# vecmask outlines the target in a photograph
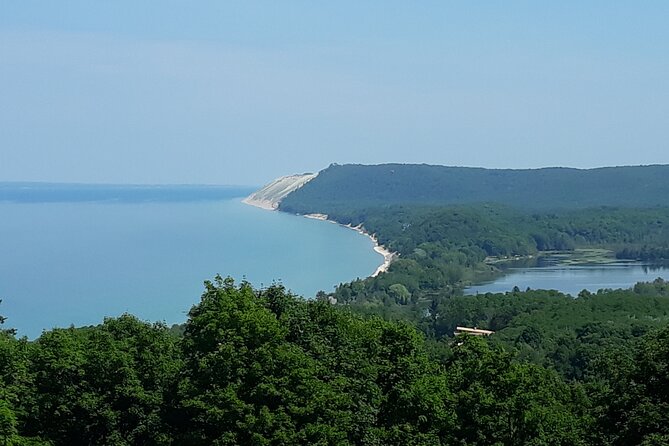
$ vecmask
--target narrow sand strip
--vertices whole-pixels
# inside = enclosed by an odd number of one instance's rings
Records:
[[[384,260],[383,264],[378,267],[371,277],[375,277],[382,273],[387,271],[391,263],[399,254],[393,252],[388,250],[384,246],[380,245],[374,236],[370,236],[376,245],[373,250],[384,256]]]

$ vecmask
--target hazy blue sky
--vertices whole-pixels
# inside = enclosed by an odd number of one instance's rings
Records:
[[[17,180],[93,182],[258,184],[284,174],[318,170],[332,163],[408,162],[492,167],[593,166],[632,164],[669,163],[669,1],[451,2],[441,1],[250,1],[0,0],[0,181]]]

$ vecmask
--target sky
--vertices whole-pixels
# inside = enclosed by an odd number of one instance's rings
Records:
[[[365,1],[77,0],[0,0],[0,181],[32,181],[147,184],[170,183],[261,185],[280,175],[322,170],[331,163],[421,163],[499,168],[563,166],[583,168],[614,165],[669,164],[669,1],[587,1]]]

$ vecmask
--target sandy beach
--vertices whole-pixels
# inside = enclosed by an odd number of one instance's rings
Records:
[[[382,273],[387,271],[391,263],[399,254],[393,252],[387,249],[379,243],[377,239],[374,235],[370,234],[364,230],[360,225],[355,227],[348,225],[342,225],[355,230],[360,233],[365,235],[373,241],[374,245],[374,251],[382,255],[384,259],[383,263],[371,274],[371,277],[375,277]]]
[[[387,271],[390,266],[392,262],[399,254],[390,251],[378,243],[377,239],[373,236],[369,235],[375,244],[374,250],[380,254],[384,256],[384,261],[375,271],[370,277],[375,277],[382,273]]]
[[[328,219],[328,216],[325,214],[305,214],[304,217],[307,218],[319,220],[324,221],[329,221],[333,223],[337,223]]]

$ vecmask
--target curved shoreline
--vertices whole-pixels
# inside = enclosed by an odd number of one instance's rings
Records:
[[[329,219],[326,214],[304,214],[303,217],[313,219],[325,221],[351,229],[370,238],[374,244],[374,251],[383,256],[383,261],[369,277],[375,277],[382,273],[387,271],[391,263],[399,254],[389,250],[379,243],[377,238],[372,234],[368,233],[361,225],[355,226],[349,225],[344,225],[338,222]],[[278,203],[271,200],[260,200],[250,196],[243,199],[242,203],[269,211],[278,211]]]
[[[374,251],[382,255],[384,260],[383,263],[368,277],[375,277],[382,273],[387,271],[391,263],[398,255],[398,254],[389,250],[379,243],[377,238],[372,234],[364,230],[363,225],[353,226],[349,224],[345,225],[328,218],[328,215],[322,214],[304,214],[303,217],[313,219],[329,222],[347,228],[354,230],[357,232],[370,238],[374,244]]]

